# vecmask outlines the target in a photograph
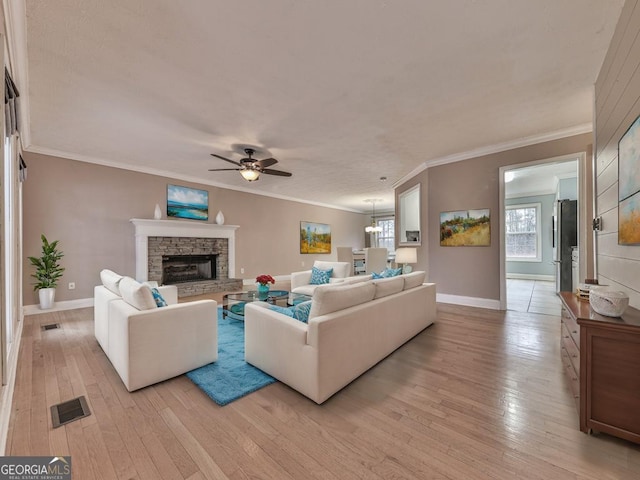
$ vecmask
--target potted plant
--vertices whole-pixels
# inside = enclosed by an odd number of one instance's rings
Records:
[[[39,292],[40,309],[47,309],[52,308],[55,297],[55,290],[58,280],[66,269],[60,266],[59,261],[65,255],[57,250],[58,240],[51,242],[48,241],[44,234],[41,235],[42,245],[42,252],[40,257],[28,257],[32,265],[36,267],[36,272],[32,275],[37,281],[34,285],[34,290]]]

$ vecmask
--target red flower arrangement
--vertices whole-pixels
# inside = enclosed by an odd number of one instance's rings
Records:
[[[275,285],[275,279],[270,275],[260,275],[256,277],[256,282],[263,286],[265,286],[270,283]]]

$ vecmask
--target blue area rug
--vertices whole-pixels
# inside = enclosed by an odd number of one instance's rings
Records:
[[[257,390],[276,381],[277,380],[244,361],[244,322],[228,318],[222,319],[222,309],[218,308],[218,361],[204,366],[187,373],[186,376],[218,404],[222,406]]]

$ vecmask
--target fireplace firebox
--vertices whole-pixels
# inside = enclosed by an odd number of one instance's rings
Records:
[[[217,261],[218,255],[213,254],[211,255],[166,255],[162,256],[162,283],[166,285],[216,279]]]

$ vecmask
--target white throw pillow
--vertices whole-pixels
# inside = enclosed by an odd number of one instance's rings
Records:
[[[373,280],[372,282],[376,287],[375,299],[380,298],[397,293],[401,292],[403,290],[405,282],[402,276],[393,277]]]
[[[325,285],[317,287],[314,292],[311,310],[309,315],[309,319],[322,315],[330,313],[370,301],[374,298],[375,290],[375,285],[369,282],[352,285]]]
[[[420,285],[424,282],[426,275],[426,271],[418,271],[403,275],[400,277],[404,279],[404,290],[407,290],[411,288],[414,288]]]
[[[112,271],[107,269],[103,269],[100,273],[101,282],[105,288],[117,295],[121,296],[119,286],[119,282],[124,277]]]
[[[148,285],[144,285],[129,277],[123,277],[119,284],[121,295],[124,301],[139,310],[145,310],[158,308],[152,294],[151,289]]]

